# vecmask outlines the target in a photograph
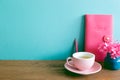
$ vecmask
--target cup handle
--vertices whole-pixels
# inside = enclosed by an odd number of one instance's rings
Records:
[[[68,61],[70,61],[72,60],[72,57],[68,57],[67,60],[67,64],[72,67],[74,66]]]

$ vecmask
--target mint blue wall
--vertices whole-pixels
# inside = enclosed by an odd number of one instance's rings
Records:
[[[120,0],[91,0],[93,1],[87,0],[0,0],[0,59],[3,60],[49,60],[64,59],[69,56],[74,52],[73,41],[76,37],[79,41],[79,50],[83,52],[84,42],[84,14],[112,14],[114,18],[114,39],[116,40],[120,40],[120,36],[119,38],[120,32]]]

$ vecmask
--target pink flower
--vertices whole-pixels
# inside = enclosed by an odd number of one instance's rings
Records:
[[[103,54],[110,53],[111,58],[115,59],[116,57],[120,57],[120,43],[116,42],[112,43],[114,42],[111,42],[107,43],[102,43],[101,46],[100,44],[98,48],[99,52]]]

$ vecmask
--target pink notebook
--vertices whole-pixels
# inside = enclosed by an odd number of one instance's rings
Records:
[[[100,54],[98,50],[98,46],[104,42],[107,41],[112,41],[112,15],[88,15],[90,14],[86,15],[85,16],[86,27],[85,32],[85,51],[94,53],[96,57],[96,61],[101,62],[103,62],[106,55],[107,54]]]

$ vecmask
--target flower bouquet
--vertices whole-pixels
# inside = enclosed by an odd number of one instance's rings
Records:
[[[106,56],[104,60],[104,67],[109,69],[116,70],[120,69],[120,43],[116,42],[106,42],[102,44],[98,47],[99,52],[102,54],[106,54]]]

